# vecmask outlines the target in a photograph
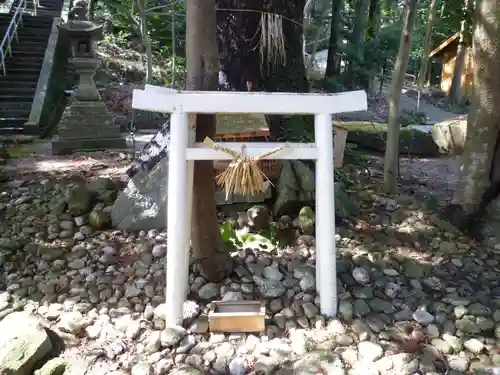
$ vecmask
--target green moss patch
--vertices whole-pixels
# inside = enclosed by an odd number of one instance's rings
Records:
[[[347,141],[351,142],[363,147],[383,152],[385,151],[387,135],[387,125],[381,123],[359,122],[338,122],[337,124],[344,126],[348,129]],[[405,154],[410,153],[413,155],[433,157],[440,156],[439,151],[432,138],[431,133],[425,133],[415,129],[404,128],[400,130],[400,139],[399,148],[400,154]]]

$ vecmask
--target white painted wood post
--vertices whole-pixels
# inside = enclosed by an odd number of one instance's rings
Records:
[[[168,182],[168,196],[167,215],[167,255],[166,296],[166,321],[170,324],[181,324],[183,316],[183,306],[188,288],[188,276],[189,254],[186,250],[189,245],[187,232],[189,228],[188,221],[191,215],[188,205],[189,190],[186,185],[188,181],[188,172],[186,154],[189,144],[189,137],[188,114],[178,109],[171,116],[169,159]]]
[[[187,213],[186,217],[187,221],[186,228],[186,253],[188,254],[185,258],[185,267],[188,273],[188,279],[189,277],[189,269],[191,245],[191,234],[193,211],[193,190],[194,186],[193,182],[194,174],[194,160],[187,160],[186,165],[186,172],[187,176],[186,181],[187,196],[186,201],[186,209]],[[195,141],[196,123],[196,114],[188,114],[188,144],[190,148],[194,146]],[[185,289],[184,300],[186,300],[189,292],[189,286],[187,281],[185,284]]]
[[[316,272],[319,277],[320,304],[321,314],[328,316],[335,316],[337,311],[337,288],[335,232],[334,167],[333,142],[332,114],[321,113],[315,115],[315,142],[317,151],[316,168],[316,194],[317,198],[316,213]]]

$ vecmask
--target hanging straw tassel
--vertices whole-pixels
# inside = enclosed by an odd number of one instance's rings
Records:
[[[280,147],[257,157],[251,157],[245,156],[243,152],[240,153],[226,147],[220,146],[210,139],[206,137],[203,143],[205,146],[222,151],[233,157],[232,161],[227,168],[223,172],[216,176],[216,183],[220,186],[224,186],[227,200],[230,194],[251,195],[255,195],[258,193],[267,191],[268,186],[265,181],[270,181],[267,176],[263,173],[258,164],[263,159],[284,149],[284,147]]]

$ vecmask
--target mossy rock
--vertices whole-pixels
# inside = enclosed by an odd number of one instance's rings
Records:
[[[66,200],[68,207],[68,212],[73,215],[77,216],[88,212],[91,207],[92,201],[92,194],[85,186],[77,185],[70,190],[69,195]]]
[[[348,129],[347,141],[354,143],[360,146],[383,152],[385,152],[385,144],[387,137],[387,125],[379,123],[359,122],[341,122],[340,124]],[[415,129],[409,128],[401,128],[400,133],[399,153],[403,155],[409,152],[413,155],[432,157],[440,155],[438,148],[434,142],[431,133],[425,133]]]
[[[89,223],[89,225],[95,229],[99,230],[106,229],[111,225],[111,218],[109,213],[108,212],[100,211],[92,211],[89,215],[88,219]]]

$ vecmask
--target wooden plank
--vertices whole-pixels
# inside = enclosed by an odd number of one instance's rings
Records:
[[[262,301],[215,301],[208,315],[209,325],[210,332],[263,332],[265,329],[265,303]]]
[[[429,53],[429,56],[430,58],[435,56],[439,54],[443,50],[452,43],[458,38],[459,38],[460,33],[458,31],[457,33],[447,39],[443,42],[437,47]]]
[[[272,151],[283,146],[283,149],[265,158],[267,160],[315,160],[317,157],[317,151],[314,143],[307,144],[293,143],[247,143],[225,142],[218,142],[217,144],[223,147],[226,147],[238,153],[242,152],[242,146],[245,146],[244,151],[245,155],[252,157],[258,157],[265,153]],[[232,160],[233,156],[223,151],[211,149],[201,143],[197,143],[192,147],[186,150],[186,160]]]

